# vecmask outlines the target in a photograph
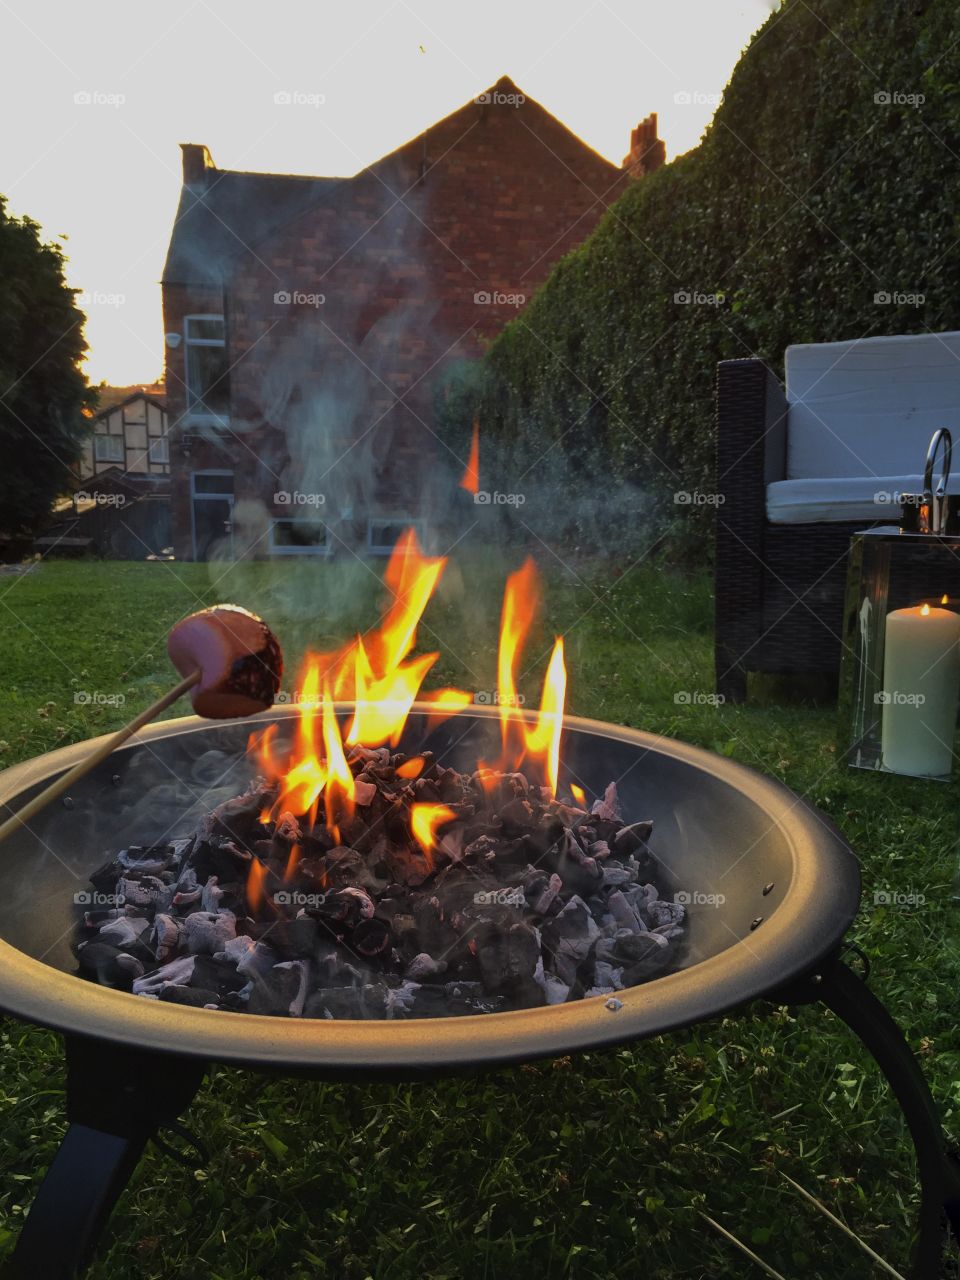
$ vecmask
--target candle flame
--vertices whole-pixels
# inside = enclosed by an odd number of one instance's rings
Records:
[[[930,608],[929,604],[924,604],[921,608],[921,616],[928,616],[930,612]]]
[[[947,605],[949,597],[945,592],[940,601],[941,605]]]

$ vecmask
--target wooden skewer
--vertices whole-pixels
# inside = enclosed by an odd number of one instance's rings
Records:
[[[897,1280],[905,1280],[904,1276],[875,1251],[845,1223],[828,1209],[827,1206],[809,1192],[801,1185],[781,1170],[781,1176],[809,1203],[819,1211],[851,1239],[883,1270]]]
[[[146,724],[183,695],[201,679],[201,670],[196,670],[185,678],[126,725],[110,737],[92,753],[47,787],[19,810],[0,824],[0,843],[13,832],[23,826],[53,800],[65,792]]]
[[[773,1280],[785,1280],[781,1273],[775,1270],[765,1262],[732,1233],[711,1217],[700,1211],[701,1217]]]

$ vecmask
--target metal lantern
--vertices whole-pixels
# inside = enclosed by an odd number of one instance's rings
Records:
[[[838,745],[849,766],[947,780],[951,777],[960,679],[960,537],[929,532],[913,533],[892,526],[857,533],[851,541],[844,616]]]

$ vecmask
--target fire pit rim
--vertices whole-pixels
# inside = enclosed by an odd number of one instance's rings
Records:
[[[814,969],[837,945],[857,912],[860,893],[859,867],[852,849],[832,822],[786,786],[726,758],[671,738],[599,721],[565,715],[565,730],[621,741],[643,751],[663,754],[712,775],[756,804],[788,841],[794,867],[785,895],[759,931],[692,966],[618,993],[621,1008],[609,1010],[605,996],[540,1008],[452,1018],[379,1021],[287,1019],[200,1009],[152,1001],[93,984],[34,959],[0,938],[0,1009],[14,1016],[61,1031],[140,1046],[146,1049],[232,1064],[355,1075],[431,1075],[606,1047],[672,1030],[735,1009]],[[0,771],[0,804],[59,774],[103,739],[92,739],[56,750]],[[120,751],[135,750],[140,743],[211,729],[211,721],[192,716],[163,721],[149,726]],[[282,705],[238,723],[268,722],[296,717],[298,707]],[[475,705],[460,715],[480,719],[498,719],[498,708]],[[428,716],[436,709],[415,702],[410,714]],[[349,712],[350,703],[337,703],[338,713]],[[825,897],[831,905],[825,918],[821,904]]]

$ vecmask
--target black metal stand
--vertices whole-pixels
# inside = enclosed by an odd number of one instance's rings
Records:
[[[118,1047],[74,1037],[66,1037],[68,1130],[32,1205],[13,1254],[3,1273],[7,1280],[71,1280],[86,1267],[113,1208],[131,1176],[148,1141],[165,1125],[171,1124],[190,1103],[202,1081],[206,1065],[186,1059]]]
[[[920,1212],[912,1266],[912,1280],[940,1280],[947,1224],[960,1244],[960,1158],[948,1148],[934,1100],[915,1057],[896,1022],[866,984],[836,954],[815,973],[779,993],[787,1003],[823,1003],[847,1024],[870,1052],[889,1083],[904,1114],[916,1150],[921,1196]]]
[[[117,1047],[80,1038],[66,1038],[68,1130],[30,1210],[13,1255],[3,1272],[5,1280],[71,1280],[85,1268],[116,1202],[132,1174],[147,1142],[164,1126],[172,1125],[196,1094],[206,1069],[205,1064],[182,1058]],[[836,953],[810,975],[769,997],[781,1003],[805,1004],[821,1002],[838,1015],[864,1043],[886,1077],[904,1113],[917,1154],[921,1202],[912,1280],[939,1280],[946,1221],[960,1242],[960,1160],[947,1146],[934,1101],[917,1062],[899,1028],[880,1001]]]

